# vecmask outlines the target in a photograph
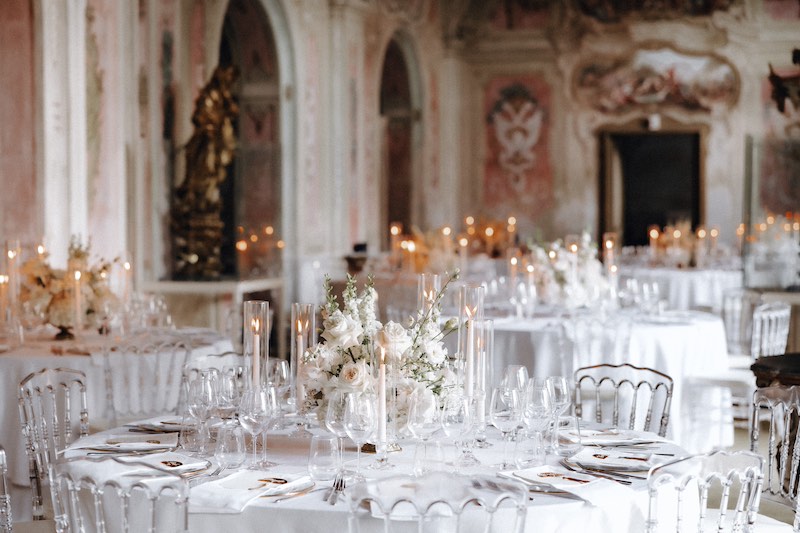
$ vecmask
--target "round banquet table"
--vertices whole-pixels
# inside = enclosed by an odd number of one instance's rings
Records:
[[[4,428],[0,442],[5,450],[9,466],[9,479],[16,488],[25,487],[24,491],[15,490],[14,507],[15,518],[21,520],[30,518],[29,481],[27,459],[20,425],[17,399],[20,382],[29,374],[45,368],[67,368],[81,371],[86,374],[87,399],[90,425],[94,427],[107,413],[106,387],[104,374],[103,337],[96,335],[88,335],[75,341],[56,341],[49,337],[40,336],[8,351],[0,353],[0,398],[4,398],[0,406],[0,427]],[[210,330],[199,328],[184,328],[172,331],[152,332],[153,336],[177,336],[188,341],[192,349],[190,357],[195,360],[208,355],[232,350],[231,341]]]
[[[273,498],[247,496],[247,484],[236,480],[264,477],[281,477],[296,481],[307,475],[307,459],[310,440],[290,437],[283,431],[270,433],[268,440],[268,458],[278,464],[266,471],[251,473],[246,471],[224,472],[222,480],[214,478],[192,487],[189,500],[189,530],[195,533],[230,531],[245,533],[263,531],[266,523],[270,530],[285,532],[348,531],[349,504],[346,492],[334,506],[325,501],[326,491],[312,492],[276,503]],[[585,501],[538,493],[531,493],[525,531],[570,533],[586,531],[587,523],[596,531],[637,532],[644,531],[648,508],[646,472],[640,472],[630,486],[599,478],[579,491]],[[362,471],[368,479],[411,473],[415,444],[409,441],[400,441],[401,451],[390,454],[390,463],[395,467],[384,470],[371,470],[368,465],[375,462],[374,455],[362,454]],[[502,445],[499,432],[490,427],[486,434],[493,446],[485,449],[476,449],[475,454],[482,464],[460,473],[496,475],[502,456]],[[651,433],[630,432],[638,438],[658,441],[647,448],[648,452],[658,452],[651,461],[662,462],[687,453],[682,448]],[[446,461],[442,470],[451,471],[449,463],[456,454],[451,443],[442,441]],[[355,468],[355,450],[349,440],[344,455],[347,468]],[[383,531],[383,522],[378,519],[369,519],[362,531]],[[231,494],[237,490],[245,493],[245,499],[234,508],[230,507]],[[399,531],[416,531],[414,522],[408,522],[400,526]],[[559,456],[547,455],[547,464],[557,468]],[[103,434],[120,438],[118,429]],[[314,488],[330,486],[330,482],[318,482]],[[67,455],[73,455],[79,450],[71,450]],[[314,427],[314,433],[322,431]]]
[[[698,309],[711,310],[718,313],[721,309],[723,293],[730,289],[743,287],[743,275],[741,270],[652,267],[645,267],[621,266],[620,271],[620,287],[624,287],[624,280],[632,278],[636,279],[640,282],[657,282],[662,300],[666,300],[669,309],[683,310]]]
[[[722,319],[713,314],[696,311],[668,311],[661,315],[651,316],[640,314],[619,313],[606,318],[605,322],[610,327],[623,321],[630,321],[630,338],[627,348],[619,346],[616,357],[577,364],[582,366],[601,362],[616,364],[627,362],[636,366],[648,367],[669,375],[674,381],[671,414],[667,436],[693,451],[704,451],[713,447],[732,444],[733,429],[724,416],[715,421],[720,427],[703,429],[708,441],[684,427],[691,423],[683,406],[687,391],[683,385],[689,378],[709,376],[728,368],[725,333]],[[494,318],[494,356],[491,366],[491,383],[496,383],[501,377],[506,366],[512,364],[525,365],[530,376],[543,377],[554,375],[571,376],[574,370],[573,346],[566,331],[568,318],[561,316],[537,316],[531,319],[511,318]],[[716,405],[715,409],[724,409],[724,405]]]

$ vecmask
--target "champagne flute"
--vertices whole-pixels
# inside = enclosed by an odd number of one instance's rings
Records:
[[[558,419],[569,409],[571,402],[571,391],[568,383],[565,377],[561,376],[551,376],[546,379],[546,385],[550,393],[552,406],[552,415],[553,425],[551,446],[555,450],[558,439]]]
[[[509,459],[508,452],[508,444],[522,420],[522,411],[519,390],[508,387],[497,387],[492,392],[489,414],[491,423],[502,433],[504,442],[503,456],[503,460],[500,466],[501,469],[509,469],[515,466]]]
[[[283,417],[285,412],[284,408],[288,401],[291,384],[291,376],[288,362],[282,359],[270,358],[268,370],[268,381],[271,386],[275,387],[280,409],[275,425],[278,427],[284,427]]]
[[[363,481],[365,477],[361,473],[361,448],[373,434],[376,428],[377,420],[375,405],[375,399],[366,393],[348,393],[345,402],[344,425],[347,434],[357,447],[357,457],[356,470],[353,476],[354,480]]]

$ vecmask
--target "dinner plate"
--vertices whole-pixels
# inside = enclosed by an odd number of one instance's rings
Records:
[[[614,445],[627,444],[634,445],[638,443],[648,443],[652,442],[652,434],[647,438],[643,438],[641,432],[630,430],[611,428],[596,429],[581,427],[579,436],[575,429],[568,430],[563,434],[569,439],[576,443],[580,436],[580,442],[584,445]]]
[[[621,450],[599,450],[592,448],[585,448],[576,454],[568,458],[567,461],[582,468],[601,471],[634,472],[647,471],[653,466],[651,454],[647,454]]]

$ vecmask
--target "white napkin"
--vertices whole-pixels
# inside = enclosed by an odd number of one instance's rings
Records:
[[[88,449],[112,452],[123,452],[146,451],[169,448],[176,448],[178,443],[178,433],[151,434],[127,434],[117,435],[104,433],[87,436],[77,441],[69,448],[74,449]]]
[[[559,490],[571,493],[581,497],[592,506],[613,508],[616,501],[630,498],[623,492],[631,490],[628,486],[624,486],[613,481],[577,473],[558,466],[545,465],[522,470],[501,472],[501,476],[517,479],[521,478],[536,483],[548,484]],[[585,479],[590,481],[586,483],[577,482],[576,479]],[[554,477],[555,473],[564,477]]]
[[[174,452],[166,452],[133,457],[127,456],[119,458],[121,461],[128,462],[143,463],[162,470],[172,472],[178,475],[201,470],[208,469],[211,465],[210,461],[203,459],[190,457],[186,455]],[[136,472],[135,468],[132,472]]]
[[[585,427],[581,427],[579,436],[574,428],[563,433],[570,441],[577,442],[580,438],[580,442],[585,445],[599,445],[636,444],[640,442],[650,442],[654,440],[654,435],[650,433],[645,433],[637,431],[613,428],[595,429]]]
[[[264,495],[275,495],[288,493],[303,489],[312,483],[309,476],[301,474],[287,474],[263,471],[255,471],[247,470],[238,472],[222,479],[193,487],[190,494],[189,505],[189,512],[230,514],[242,512],[247,505]],[[286,483],[275,483],[274,480],[285,480]]]
[[[590,448],[585,448],[568,459],[569,462],[577,465],[600,470],[631,471],[647,471],[653,465],[650,454],[622,450],[608,449],[601,450]]]

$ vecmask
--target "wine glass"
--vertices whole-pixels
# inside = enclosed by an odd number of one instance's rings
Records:
[[[508,388],[513,388],[519,391],[521,395],[527,386],[529,378],[527,367],[523,365],[508,365],[505,369],[501,384],[500,386]]]
[[[429,449],[431,446],[428,441],[441,426],[439,405],[436,395],[426,389],[417,389],[410,395],[407,418],[407,427],[410,433],[419,441],[416,447],[414,462],[414,473],[420,475],[432,469],[428,465],[435,464],[438,446],[433,445],[433,450]]]
[[[222,372],[217,375],[216,380],[216,400],[213,409],[214,415],[222,419],[224,425],[232,420],[239,404],[240,396],[239,388],[234,375],[230,373]]]
[[[245,436],[242,427],[234,423],[223,425],[219,430],[217,434],[217,441],[214,455],[221,472],[228,468],[238,469],[244,463],[246,456],[246,449]]]
[[[441,417],[441,426],[443,431],[446,436],[452,438],[454,446],[458,452],[460,447],[461,454],[454,460],[454,465],[457,469],[461,467],[472,466],[480,463],[468,449],[466,439],[472,431],[474,424],[474,419],[469,400],[462,396],[447,397],[443,402]]]
[[[265,431],[271,420],[275,417],[277,410],[277,403],[274,388],[266,387],[247,389],[241,396],[239,407],[239,421],[242,427],[251,435],[253,451],[250,469],[259,469],[274,465],[274,463],[258,458],[257,453],[258,436]]]
[[[353,475],[354,480],[363,481],[364,477],[361,473],[361,448],[373,434],[376,428],[377,420],[375,405],[375,399],[366,393],[348,393],[345,400],[344,425],[346,433],[355,444],[357,448],[357,457],[356,470]]]
[[[328,401],[324,421],[325,427],[339,439],[339,452],[342,457],[342,463],[343,465],[344,442],[344,438],[348,436],[347,433],[344,420],[345,415],[347,394],[341,391],[334,391],[328,397]],[[352,472],[344,472],[351,476]]]
[[[550,393],[553,409],[556,416],[564,414],[571,404],[571,389],[568,382],[564,376],[551,376],[546,379],[546,385]]]
[[[288,362],[282,359],[270,358],[268,369],[268,381],[271,386],[275,387],[280,411],[276,420],[276,425],[283,428],[283,421],[281,420],[285,412],[284,407],[288,404],[289,398],[289,394],[291,387],[291,376]]]
[[[491,423],[502,433],[504,442],[503,455],[503,460],[499,468],[506,469],[513,468],[515,465],[509,460],[508,451],[508,444],[522,420],[522,411],[519,390],[509,387],[497,387],[492,392],[489,413]]]
[[[204,456],[207,452],[207,446],[210,436],[208,430],[208,420],[211,415],[211,410],[215,403],[216,394],[211,373],[204,371],[198,374],[196,378],[189,383],[187,403],[188,412],[198,423],[197,429],[198,437],[198,453]]]
[[[552,417],[553,410],[550,393],[544,381],[531,379],[525,392],[523,411],[523,423],[528,436],[533,440],[532,459],[529,465],[534,466],[544,464],[543,432],[547,429]]]

